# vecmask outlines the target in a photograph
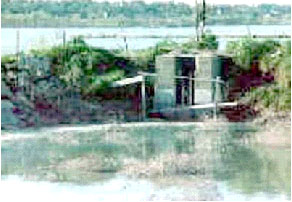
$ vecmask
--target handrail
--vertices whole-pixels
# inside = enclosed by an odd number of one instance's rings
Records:
[[[214,79],[200,78],[192,78],[185,76],[174,76],[175,79],[188,79],[193,81],[197,81],[212,82],[216,82],[222,84],[226,86],[226,82],[224,80],[220,79],[216,78],[218,79]],[[140,72],[138,72],[138,74],[144,76],[149,76],[156,77],[159,75],[156,73]]]
[[[141,72],[137,72],[139,73],[137,74],[142,76],[141,95],[142,93],[142,119],[145,120],[146,116],[146,104],[145,85],[145,77],[147,76],[158,77],[158,75],[157,73],[153,73],[143,72],[139,71]],[[217,92],[217,84],[221,84],[222,85],[228,90],[228,86],[226,81],[225,83],[218,75],[216,78],[217,79],[198,78],[192,78],[185,76],[174,76],[175,79],[187,79],[193,81],[213,82],[217,83],[216,84],[214,87],[215,93]],[[214,100],[213,107],[214,105],[213,115],[214,120],[217,120],[217,113],[218,103],[216,98]],[[214,95],[216,96],[216,94]]]

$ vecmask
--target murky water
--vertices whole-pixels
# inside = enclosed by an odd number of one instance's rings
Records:
[[[284,148],[268,147],[255,144],[254,135],[258,130],[245,124],[230,124],[221,125],[191,124],[182,125],[174,124],[117,125],[112,127],[101,127],[90,130],[69,130],[37,130],[24,134],[15,134],[13,138],[2,139],[2,188],[4,195],[16,201],[24,195],[30,195],[32,201],[45,200],[57,200],[64,199],[72,201],[84,200],[88,201],[131,200],[269,200],[290,200],[291,188],[290,182],[291,170],[290,148]],[[16,189],[22,191],[18,195],[13,194]]]

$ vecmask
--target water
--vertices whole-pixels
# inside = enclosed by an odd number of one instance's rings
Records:
[[[77,202],[81,199],[88,201],[137,200],[268,200],[276,201],[281,200],[290,200],[291,189],[290,178],[291,167],[290,148],[282,147],[270,147],[256,144],[255,135],[258,129],[246,124],[234,123],[222,124],[182,124],[150,123],[148,124],[131,124],[85,127],[42,129],[16,133],[12,136],[5,136],[2,140],[2,184],[1,191],[5,197],[9,197],[10,201],[18,201],[25,196],[30,196],[30,201],[57,200],[64,199]],[[18,194],[12,194],[17,190]]]
[[[92,35],[99,34],[112,34],[125,33],[137,35],[152,35],[152,34],[165,36],[168,35],[178,35],[193,36],[195,32],[195,27],[171,28],[167,28],[163,27],[159,28],[151,28],[135,27],[133,28],[124,28],[122,32],[120,28],[23,28],[17,29],[13,28],[1,28],[1,55],[15,53],[17,49],[16,31],[19,30],[20,34],[19,49],[22,51],[27,51],[33,48],[41,48],[62,43],[63,31],[64,29],[66,32],[66,39],[69,40],[74,36],[92,34]],[[242,34],[259,34],[268,35],[291,34],[291,29],[290,25],[253,25],[249,26],[241,25],[234,25],[230,26],[210,26],[206,28],[210,30],[215,34],[229,34],[233,35]],[[88,39],[87,42],[91,45],[108,49],[125,48],[125,44],[122,38],[120,39]],[[139,38],[135,39],[127,39],[129,49],[141,49],[153,46],[158,42],[163,40],[163,38],[159,39],[143,38]],[[219,49],[224,49],[227,41],[226,39],[219,39]],[[181,42],[188,40],[186,39],[174,39],[174,41]]]

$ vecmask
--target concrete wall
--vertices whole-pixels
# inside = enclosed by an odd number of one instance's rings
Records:
[[[222,73],[223,73],[222,69],[221,60],[218,56],[209,54],[211,55],[197,55],[196,58],[196,65],[195,78],[216,79],[217,75],[218,76],[222,77]],[[221,101],[223,98],[223,92],[222,85],[219,85],[214,82],[196,81],[195,84],[195,104],[203,104],[215,102],[214,101],[215,98],[217,101]],[[216,87],[216,92],[215,90]]]
[[[158,75],[156,79],[155,86],[154,108],[155,110],[159,110],[164,108],[168,108],[175,107],[176,97],[176,87],[174,82],[174,78],[176,71],[176,58],[174,57],[166,57],[161,56],[156,58],[156,72]]]

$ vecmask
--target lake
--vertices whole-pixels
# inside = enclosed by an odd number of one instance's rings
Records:
[[[1,55],[15,53],[17,50],[17,30],[19,30],[19,49],[26,52],[32,48],[40,48],[54,45],[62,43],[64,29],[66,33],[66,40],[70,40],[73,36],[90,34],[94,35],[101,34],[112,34],[125,33],[139,35],[159,35],[163,36],[170,35],[176,35],[193,36],[195,33],[195,27],[167,28],[163,27],[159,28],[131,27],[129,28],[123,28],[123,31],[119,28],[22,28],[18,29],[12,28],[1,28]],[[206,27],[214,34],[228,34],[232,35],[253,34],[270,35],[291,34],[291,29],[290,25],[252,25],[248,26],[244,25],[234,25],[228,26],[212,26]],[[103,38],[97,39],[88,39],[87,41],[90,45],[110,49],[125,48],[125,44],[123,38],[117,39]],[[135,39],[127,39],[129,49],[141,49],[153,46],[158,42],[163,40],[163,38],[159,39],[147,38],[139,38]],[[225,48],[227,39],[219,39],[219,49],[221,50]],[[174,41],[181,42],[188,40],[180,38],[181,39],[173,39]]]
[[[270,147],[259,144],[256,140],[256,135],[260,128],[248,123],[162,123],[143,123],[96,125],[32,129],[15,132],[11,135],[3,133],[1,150],[2,154],[1,165],[2,173],[1,196],[12,201],[27,199],[31,201],[58,201],[62,200],[71,201],[101,201],[124,200],[130,201],[145,200],[248,200],[255,201],[260,200],[269,201],[290,200],[291,191],[291,164],[290,147]]]

